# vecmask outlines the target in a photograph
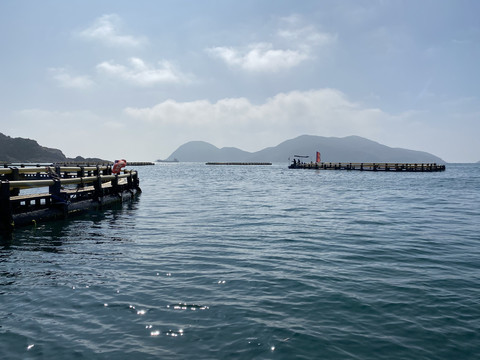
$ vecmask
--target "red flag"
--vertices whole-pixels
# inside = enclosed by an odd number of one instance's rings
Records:
[[[316,162],[319,163],[321,162],[321,159],[320,152],[317,151],[316,154]]]

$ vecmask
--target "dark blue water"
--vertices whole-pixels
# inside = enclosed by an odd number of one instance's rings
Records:
[[[480,165],[449,165],[444,173],[385,173],[301,170],[288,170],[285,164],[269,166],[207,166],[203,164],[165,164],[139,168],[143,193],[136,201],[104,212],[15,231],[11,238],[2,239],[0,254],[0,359],[341,359],[475,359],[480,351]]]

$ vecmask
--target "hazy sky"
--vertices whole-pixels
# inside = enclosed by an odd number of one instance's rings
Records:
[[[249,151],[256,151],[302,134],[339,137],[360,135],[387,145],[431,152],[449,162],[472,162],[480,159],[480,0],[442,0],[400,1],[322,0],[160,1],[47,1],[0,0],[0,131],[8,136],[33,138],[44,146],[58,148],[71,158],[78,155],[114,159],[123,157],[133,161],[148,161],[168,157],[177,147],[190,140],[207,141],[218,147],[233,146]]]

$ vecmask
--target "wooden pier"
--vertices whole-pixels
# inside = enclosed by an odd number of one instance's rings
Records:
[[[52,219],[60,219],[92,209],[99,209],[105,205],[126,200],[132,198],[135,194],[140,192],[138,173],[133,170],[123,170],[118,174],[112,174],[112,166],[100,166],[63,167],[41,166],[20,168],[16,167],[8,167],[0,168],[0,231],[10,231],[16,227],[33,224]],[[37,189],[37,193],[20,194],[24,189]]]
[[[382,171],[405,172],[434,172],[445,171],[446,167],[444,165],[433,163],[334,163],[330,162],[312,163],[314,162],[306,163],[296,161],[289,166],[290,169],[305,169],[328,170],[345,170],[368,171]]]

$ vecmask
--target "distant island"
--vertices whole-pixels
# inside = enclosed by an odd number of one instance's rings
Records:
[[[61,150],[40,146],[37,141],[21,137],[15,138],[0,133],[0,163],[51,163],[74,162],[104,163],[109,161],[96,158],[85,158],[78,156],[75,158],[67,158]]]
[[[341,138],[335,137],[327,137],[308,135],[303,135],[293,139],[287,140],[274,147],[269,147],[256,152],[249,152],[233,147],[218,148],[210,143],[202,141],[193,141],[183,144],[166,159],[157,162],[233,162],[251,163],[268,162],[287,162],[295,155],[309,156],[306,161],[315,161],[315,155],[318,150],[321,154],[321,160],[327,162],[382,162],[405,163],[433,163],[444,164],[445,160],[426,152],[397,148],[392,148],[374,141],[357,136],[350,136]],[[0,163],[40,163],[87,162],[92,163],[109,161],[96,158],[86,158],[79,156],[75,158],[67,158],[61,150],[42,146],[34,140],[20,137],[14,138],[0,133]]]
[[[303,135],[292,139],[285,141],[274,147],[269,147],[256,152],[248,152],[232,147],[218,148],[211,144],[203,141],[192,141],[182,145],[165,160],[170,161],[177,160],[183,162],[286,162],[295,155],[310,156],[306,161],[315,161],[315,155],[318,150],[321,154],[321,160],[327,162],[381,162],[404,163],[431,163],[444,164],[445,160],[426,152],[397,148],[392,148],[374,141],[357,136],[340,137],[327,137],[308,135]]]

